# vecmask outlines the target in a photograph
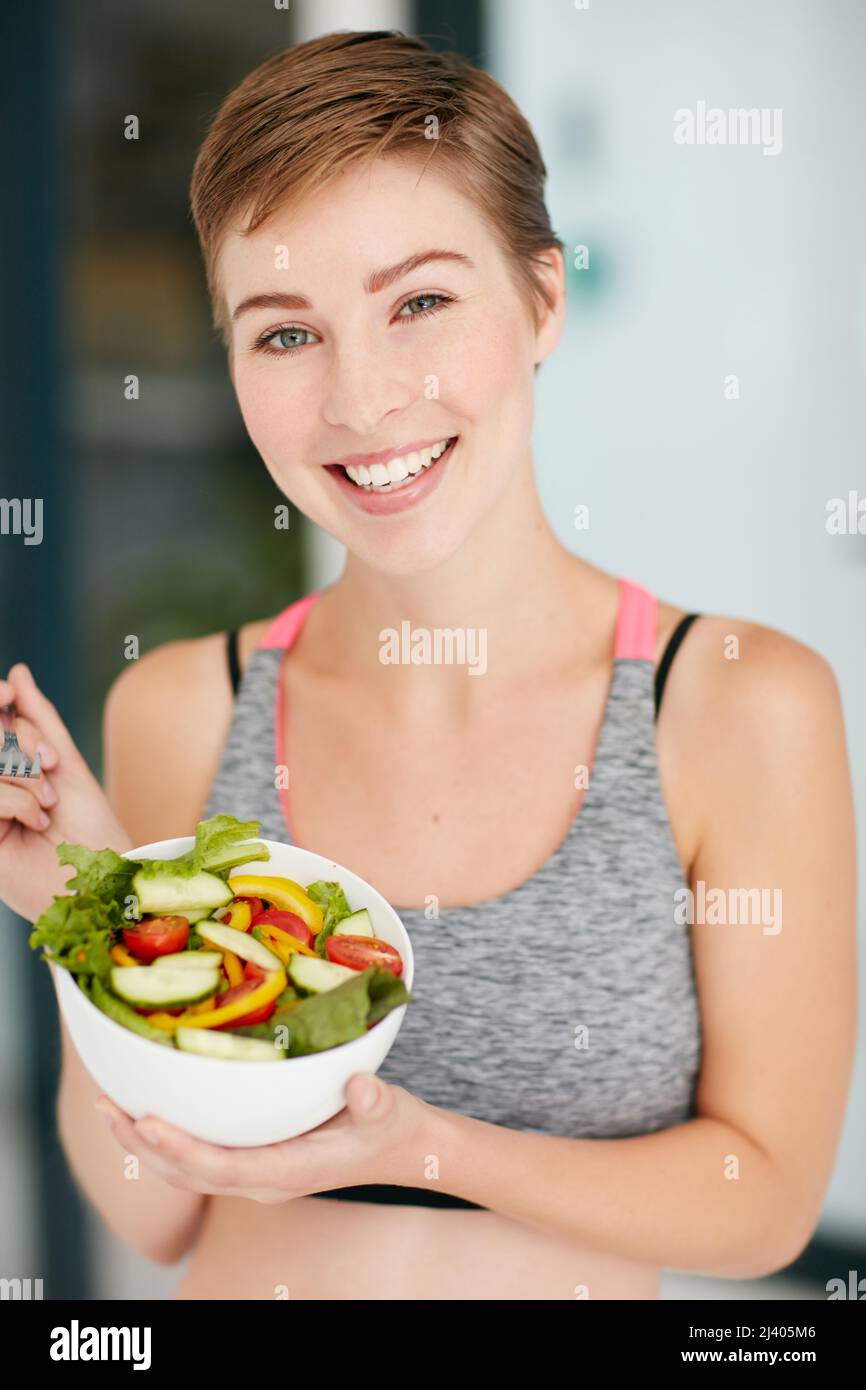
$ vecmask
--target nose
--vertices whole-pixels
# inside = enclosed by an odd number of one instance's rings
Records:
[[[416,393],[407,377],[394,371],[385,356],[360,347],[344,349],[334,355],[327,381],[322,409],[324,418],[329,425],[349,430],[359,436],[373,433],[384,419],[405,409],[411,402]]]

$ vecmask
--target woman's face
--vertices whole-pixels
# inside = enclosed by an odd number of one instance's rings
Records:
[[[495,241],[472,204],[449,183],[406,159],[392,157],[356,166],[290,212],[277,211],[249,237],[230,229],[219,250],[218,273],[231,320],[230,370],[246,427],[277,485],[289,500],[369,566],[395,575],[423,571],[449,559],[530,463],[534,365],[551,351],[561,331],[561,308],[536,332]],[[551,289],[561,291],[561,259],[551,257]]]

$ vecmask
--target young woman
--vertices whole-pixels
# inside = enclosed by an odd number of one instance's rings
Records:
[[[322,1128],[285,1144],[244,1152],[205,1145],[151,1117],[136,1123],[100,1097],[66,1036],[58,1118],[69,1161],[82,1187],[119,1237],[161,1263],[192,1253],[181,1298],[656,1298],[662,1267],[744,1278],[780,1269],[803,1249],[817,1222],[840,1134],[853,1051],[855,874],[852,799],[839,690],[825,659],[782,633],[738,618],[691,614],[574,556],[555,539],[535,492],[531,446],[534,372],[558,343],[565,312],[563,256],[543,206],[544,165],[527,123],[494,81],[462,61],[395,33],[338,33],[276,55],[250,75],[218,112],[195,166],[191,199],[233,384],[250,435],[283,494],[349,550],[338,582],[232,634],[170,643],[147,654],[116,679],[105,708],[107,801],[29,670],[19,662],[0,685],[0,702],[16,699],[22,745],[45,748],[45,780],[1,789],[0,888],[15,909],[34,918],[68,876],[53,856],[60,839],[123,848],[191,831],[215,810],[262,821],[262,834],[320,850],[365,876],[402,912],[418,958],[414,1000],[381,1073],[351,1078],[345,1110]],[[385,635],[407,622],[412,633],[458,633],[482,661],[384,662]],[[782,909],[753,920],[703,919],[706,894],[740,903],[751,894]],[[140,1155],[141,1181],[124,1180],[125,1154]],[[579,447],[563,440],[569,469],[582,469]]]

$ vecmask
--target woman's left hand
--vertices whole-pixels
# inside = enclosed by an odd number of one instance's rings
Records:
[[[304,1134],[283,1142],[252,1148],[230,1148],[207,1143],[152,1115],[135,1121],[103,1094],[96,1100],[97,1108],[110,1117],[114,1134],[124,1151],[135,1155],[172,1186],[202,1193],[246,1198],[271,1205],[337,1187],[376,1183],[423,1184],[428,1121],[435,1109],[401,1087],[386,1083],[372,1073],[355,1073],[345,1087],[347,1106],[327,1122]]]

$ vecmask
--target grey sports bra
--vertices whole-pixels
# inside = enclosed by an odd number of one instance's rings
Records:
[[[657,599],[642,586],[621,578],[612,675],[588,787],[562,842],[536,873],[509,892],[466,906],[444,908],[430,921],[424,908],[397,908],[413,944],[416,966],[412,1005],[378,1074],[432,1104],[514,1129],[571,1137],[628,1137],[668,1128],[692,1117],[701,1058],[700,1018],[689,927],[675,921],[675,892],[687,885],[662,796],[656,759],[655,722],[670,662],[696,614],[681,619],[655,672]],[[318,593],[313,591],[278,615],[240,675],[234,634],[229,634],[228,657],[235,693],[232,721],[202,818],[221,812],[261,822],[261,836],[292,843],[286,794],[275,787],[274,762],[284,763],[281,673],[284,659]],[[419,1173],[426,1186],[361,1185],[314,1194],[323,1198],[477,1208]]]

